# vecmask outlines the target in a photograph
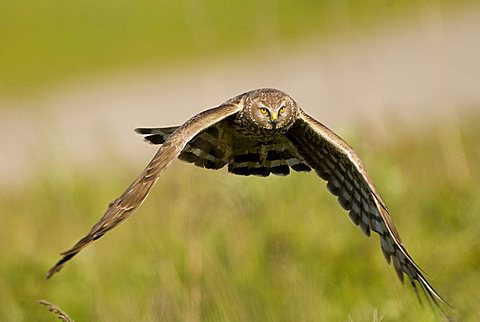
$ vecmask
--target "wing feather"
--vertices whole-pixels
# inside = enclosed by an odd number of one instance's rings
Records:
[[[228,157],[231,147],[231,133],[228,117],[202,131],[199,133],[187,143],[177,158],[183,161],[195,164],[197,166],[209,169],[219,169],[225,166],[229,161]],[[177,127],[168,127],[166,128],[138,128],[134,130],[144,136],[144,140],[152,144],[163,144]]]
[[[173,160],[177,158],[187,143],[200,132],[214,125],[227,117],[236,113],[242,108],[243,100],[240,95],[237,100],[231,100],[226,103],[215,108],[210,109],[198,114],[181,126],[177,128],[170,128],[174,130],[166,137],[158,151],[150,162],[142,172],[126,190],[122,195],[109,204],[108,208],[99,221],[91,229],[87,235],[80,240],[70,249],[61,254],[63,257],[47,272],[47,278],[49,278],[57,272],[73,257],[85,247],[99,238],[125,220],[141,205],[148,195],[153,186],[159,177],[169,166]]]
[[[178,127],[179,126],[172,126],[174,127],[156,128],[136,128],[135,130],[138,134],[145,135],[144,140],[149,143],[157,145],[159,144],[163,144],[166,140]]]
[[[382,252],[388,263],[393,263],[396,272],[402,282],[404,274],[408,276],[414,289],[418,293],[416,281],[432,301],[441,308],[439,303],[447,304],[433,288],[424,277],[421,270],[415,263],[406,250],[392,221],[387,207],[364,169],[362,163],[352,148],[332,131],[302,111],[299,118],[291,129],[286,133],[286,137],[290,140],[305,161],[322,179],[326,180],[328,190],[338,197],[339,204],[348,211],[351,219],[368,237],[371,230],[379,234]]]

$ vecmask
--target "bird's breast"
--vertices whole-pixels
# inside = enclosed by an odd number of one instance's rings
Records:
[[[288,131],[288,127],[266,127],[262,125],[253,123],[248,121],[244,119],[237,119],[232,123],[231,127],[235,134],[239,136],[242,136],[247,138],[256,139],[260,141],[268,141],[276,137],[284,135]]]

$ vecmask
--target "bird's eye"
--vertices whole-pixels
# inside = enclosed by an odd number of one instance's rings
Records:
[[[267,114],[267,112],[268,112],[266,108],[260,108],[260,112],[263,114]]]
[[[279,109],[279,113],[284,113],[285,109],[286,108],[282,107]]]

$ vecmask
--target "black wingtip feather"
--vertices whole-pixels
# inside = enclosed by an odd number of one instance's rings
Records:
[[[349,215],[349,216],[351,220],[355,225],[359,225],[360,221],[360,217],[358,213],[357,214],[354,210],[350,210]]]
[[[349,210],[351,209],[352,204],[352,200],[350,195],[346,195],[344,192],[344,194],[340,194],[337,200],[338,200],[338,202],[343,209],[348,211]]]
[[[149,135],[144,138],[145,140],[146,141],[152,144],[159,145],[157,144],[162,144],[166,141],[165,140],[162,135]]]
[[[371,232],[369,226],[362,221],[361,220],[360,224],[359,224],[362,231],[367,237],[370,237],[371,236]]]
[[[304,163],[299,163],[291,166],[292,169],[298,172],[307,172],[311,171],[311,168],[307,165]]]
[[[321,170],[315,170],[316,174],[321,178],[326,181],[329,181],[331,176],[331,173],[327,171]]]
[[[134,131],[139,134],[145,135],[146,134],[150,134],[152,133],[152,129],[148,128],[135,128]]]
[[[327,187],[330,192],[336,196],[338,196],[340,192],[341,188],[341,186],[339,186],[336,180],[331,180],[327,182]]]

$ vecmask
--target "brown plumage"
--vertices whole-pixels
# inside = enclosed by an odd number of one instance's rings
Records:
[[[60,270],[64,264],[86,246],[97,239],[129,217],[142,203],[159,177],[177,157],[181,160],[209,169],[219,169],[227,165],[229,172],[240,175],[289,175],[290,169],[307,172],[313,170],[325,181],[330,192],[337,196],[341,206],[348,211],[351,219],[369,237],[371,230],[379,234],[383,253],[388,263],[392,263],[402,283],[406,274],[417,293],[417,283],[435,304],[445,303],[425,278],[419,268],[408,254],[392,221],[387,207],[366,172],[359,158],[352,148],[331,130],[303,112],[290,96],[281,91],[273,89],[259,89],[242,94],[217,107],[198,114],[179,127],[157,128],[140,128],[135,130],[144,136],[147,142],[162,145],[146,168],[121,196],[112,202],[99,222],[95,224],[88,234],[67,251],[61,254],[63,258],[48,272],[47,279]]]

